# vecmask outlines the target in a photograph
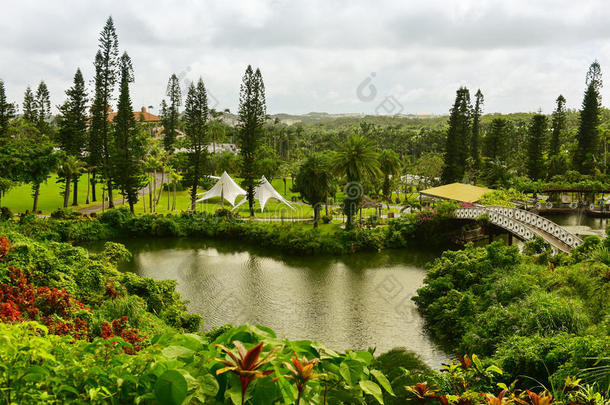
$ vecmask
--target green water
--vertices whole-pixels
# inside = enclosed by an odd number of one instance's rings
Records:
[[[203,316],[206,329],[225,324],[262,324],[273,328],[279,335],[292,339],[307,339],[316,340],[335,350],[377,348],[377,354],[399,346],[415,351],[430,365],[437,367],[449,357],[432,342],[423,329],[423,321],[411,299],[422,284],[425,275],[424,264],[434,258],[438,253],[404,250],[389,250],[378,253],[362,253],[340,258],[309,256],[279,255],[226,242],[213,242],[190,239],[140,239],[121,241],[133,254],[133,260],[121,265],[121,270],[134,272],[142,276],[158,279],[173,279],[178,281],[178,290],[184,299],[189,301],[188,310]]]

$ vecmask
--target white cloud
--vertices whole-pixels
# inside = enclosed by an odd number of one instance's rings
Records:
[[[404,112],[448,112],[458,86],[465,85],[484,91],[487,111],[550,111],[558,94],[563,93],[570,107],[578,107],[581,101],[586,70],[594,58],[599,59],[603,70],[610,65],[610,26],[606,22],[610,16],[610,4],[602,0],[590,1],[523,0],[503,1],[401,0],[357,1],[317,0],[296,2],[287,0],[249,1],[187,1],[151,0],[144,3],[112,0],[89,2],[70,0],[42,3],[31,0],[5,4],[0,36],[3,40],[0,61],[0,77],[5,81],[9,97],[20,104],[25,87],[44,79],[50,87],[53,105],[61,103],[77,67],[81,67],[87,79],[91,80],[98,35],[108,14],[115,19],[121,49],[130,52],[137,76],[131,92],[135,106],[160,104],[170,73],[183,73],[193,81],[202,76],[209,90],[219,101],[219,107],[236,110],[240,80],[246,65],[260,66],[266,83],[269,112],[305,113],[311,111],[372,113],[385,96],[392,95],[404,106]],[[363,103],[356,95],[356,87],[372,72],[377,73],[371,82],[379,92],[375,100]]]

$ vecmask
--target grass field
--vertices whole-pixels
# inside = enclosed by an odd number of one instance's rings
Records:
[[[292,184],[291,179],[287,180],[286,194],[284,191],[284,184],[282,179],[274,179],[272,183],[273,187],[293,204],[294,210],[275,200],[268,201],[265,207],[265,211],[261,213],[258,201],[255,205],[255,218],[282,219],[288,220],[309,218],[313,218],[313,210],[311,206],[300,202],[292,203],[293,196],[298,202],[299,194],[291,191]],[[38,208],[43,214],[48,214],[63,206],[62,184],[56,183],[57,175],[52,174],[47,181],[41,185]],[[20,213],[32,210],[33,200],[31,186],[27,184],[18,186],[9,190],[0,202],[0,206],[6,206],[16,213]],[[168,196],[170,209],[171,208],[173,197],[171,193],[163,191],[155,212],[161,214],[174,213],[190,209],[190,200],[189,191],[177,191],[176,208],[175,212],[168,209]],[[220,198],[215,198],[197,204],[197,210],[213,213],[222,207]],[[89,206],[84,204],[87,192],[87,176],[81,176],[78,189],[79,199],[79,206],[69,208],[76,210]],[[136,214],[150,213],[148,193],[136,205]],[[243,217],[249,217],[248,203],[246,203],[233,211]],[[375,214],[375,209],[364,209],[363,214],[363,219]],[[98,199],[101,200],[101,184],[96,186]],[[336,207],[334,217],[341,217],[340,213]],[[228,209],[232,209],[231,205],[225,202],[224,207]],[[391,212],[397,213],[400,211],[392,208]],[[89,205],[100,205],[101,201]],[[320,215],[325,215],[324,207]],[[338,192],[338,197],[341,198],[342,192]],[[234,179],[239,183],[240,179]],[[387,213],[386,208],[383,213]]]
[[[62,195],[63,184],[56,183],[57,179],[57,174],[52,174],[46,182],[41,184],[38,205],[38,210],[44,214],[48,214],[58,208],[63,207],[63,193]],[[30,184],[24,184],[10,189],[0,201],[0,206],[9,207],[13,212],[20,213],[27,211],[31,211],[33,206],[33,199],[32,188]],[[79,180],[78,191],[78,199],[79,205],[76,207],[70,207],[76,210],[81,208],[88,207],[84,203],[86,199],[87,191],[87,176],[81,176]],[[96,188],[98,193],[97,196],[101,201],[101,185],[98,184]],[[72,204],[72,194],[69,203]]]

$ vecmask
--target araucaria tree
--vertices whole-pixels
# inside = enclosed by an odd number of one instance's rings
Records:
[[[313,207],[314,213],[314,228],[317,228],[320,216],[320,210],[323,204],[332,192],[332,176],[329,163],[327,158],[321,154],[317,153],[309,156],[301,166],[296,176],[294,189],[300,193],[303,199]]]
[[[470,101],[470,94],[468,88],[462,87],[457,90],[456,97],[454,104],[450,111],[449,126],[446,139],[445,150],[445,165],[443,169],[442,179],[443,183],[450,183],[462,180],[465,172],[466,160],[469,155],[469,149],[472,118],[472,107]]]
[[[601,98],[600,90],[602,86],[602,82],[601,69],[599,63],[595,60],[591,65],[587,74],[586,82],[587,88],[585,92],[581,111],[578,131],[577,136],[577,146],[574,153],[573,162],[574,168],[583,174],[593,174],[599,154],[599,133]]]
[[[58,140],[60,149],[65,153],[66,157],[72,156],[78,160],[82,158],[86,146],[87,136],[87,122],[88,118],[87,109],[87,96],[83,76],[80,69],[77,70],[74,76],[73,86],[66,91],[67,100],[59,107],[60,113],[58,120]],[[78,180],[82,171],[82,165],[79,164],[81,170],[77,171],[69,170],[64,171],[65,176],[64,180],[66,189],[69,189],[70,185],[68,179],[69,174],[73,183],[73,205],[78,205]],[[66,166],[75,166],[72,164]],[[64,204],[67,205],[67,199]]]
[[[539,113],[534,115],[529,128],[529,132],[527,154],[527,168],[530,179],[534,180],[538,180],[545,177],[545,158],[544,153],[546,149],[547,125],[547,117],[544,115]]]
[[[563,133],[565,129],[566,125],[566,109],[565,107],[566,101],[563,95],[559,95],[556,101],[556,107],[552,114],[552,133],[550,142],[549,147],[549,156],[555,156],[560,153],[560,149],[562,142]]]
[[[172,74],[169,80],[167,87],[166,94],[169,99],[169,103],[167,105],[164,100],[163,103],[165,108],[162,108],[162,121],[164,136],[163,142],[165,150],[169,153],[173,153],[175,141],[176,141],[178,124],[180,115],[179,108],[181,106],[182,98],[179,80],[175,74]]]
[[[141,163],[144,148],[143,143],[138,135],[139,131],[133,112],[129,91],[129,84],[134,81],[132,63],[128,54],[124,53],[120,59],[120,89],[117,113],[114,119],[114,139],[112,151],[113,182],[126,198],[132,213],[134,213],[134,207],[138,200],[138,190],[144,186],[146,180]]]
[[[186,180],[191,187],[190,193],[191,201],[191,210],[196,210],[196,202],[197,188],[202,177],[203,177],[207,155],[207,124],[208,114],[207,93],[202,79],[200,78],[195,86],[193,83],[189,88],[185,104],[185,129],[188,153],[190,162],[186,174]]]
[[[49,127],[48,120],[50,119],[51,115],[50,96],[47,85],[44,81],[41,81],[37,89],[34,101],[35,112],[34,115],[34,122],[38,129],[42,134],[49,135]]]
[[[249,64],[242,79],[240,90],[240,94],[238,118],[238,133],[241,161],[241,176],[243,177],[242,186],[246,189],[249,206],[250,216],[254,217],[254,198],[255,188],[258,184],[257,157],[263,136],[263,127],[266,117],[265,88],[260,70],[257,68],[255,72]]]
[[[14,118],[16,110],[14,105],[8,102],[7,100],[4,82],[0,78],[0,139],[5,138],[7,133],[10,120]]]
[[[110,208],[114,207],[113,199],[112,168],[110,158],[111,136],[111,126],[108,118],[114,87],[118,79],[118,39],[112,18],[109,17],[99,37],[99,48],[94,61],[95,73],[95,92],[93,100],[89,145],[89,165],[96,168],[92,173],[93,202],[95,199],[96,170],[101,169],[107,183],[109,203]]]
[[[480,89],[478,89],[475,95],[475,103],[473,112],[472,127],[472,135],[470,145],[470,156],[472,159],[472,164],[474,169],[478,169],[480,166],[480,122],[484,101],[484,97]]]
[[[34,96],[30,86],[27,86],[24,94],[24,98],[22,106],[22,118],[27,121],[31,123],[36,123],[36,109],[35,105]]]
[[[568,167],[568,157],[564,150],[562,152],[562,145],[564,142],[564,135],[566,127],[566,99],[560,94],[556,100],[556,107],[552,114],[552,129],[551,138],[549,143],[548,158],[549,162],[548,169],[548,177],[564,173]]]

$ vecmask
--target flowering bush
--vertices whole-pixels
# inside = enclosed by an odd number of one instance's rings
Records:
[[[0,284],[0,321],[8,323],[22,322],[28,320],[37,320],[48,327],[50,333],[61,335],[71,335],[78,339],[86,339],[88,333],[87,322],[79,317],[78,313],[90,311],[83,304],[73,298],[64,290],[44,286],[37,288],[28,282],[21,269],[9,268],[10,283]]]
[[[121,337],[125,342],[129,343],[131,347],[126,346],[122,348],[126,354],[134,354],[142,349],[142,344],[143,338],[139,335],[139,331],[133,328],[129,329],[127,328],[128,318],[124,315],[122,318],[113,320],[111,325],[106,321],[102,326],[101,337],[104,339],[109,339],[113,337]]]
[[[9,240],[4,236],[0,236],[0,260],[2,260],[7,256],[12,245],[11,244]]]

